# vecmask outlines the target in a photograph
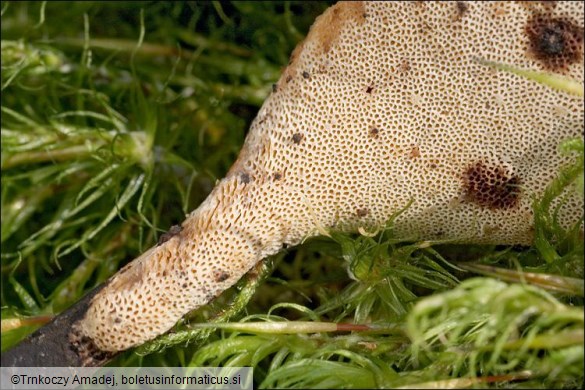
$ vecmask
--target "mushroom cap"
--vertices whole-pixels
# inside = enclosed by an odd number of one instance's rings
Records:
[[[266,200],[261,205],[289,219],[290,231],[286,241],[294,245],[318,224],[326,228],[353,230],[360,226],[379,227],[412,199],[413,203],[395,222],[395,230],[400,237],[419,239],[443,239],[461,242],[501,244],[530,244],[533,239],[532,203],[570,158],[559,155],[557,146],[565,138],[583,136],[583,100],[509,73],[498,72],[476,63],[477,57],[522,68],[559,73],[583,83],[583,5],[577,2],[540,3],[482,2],[351,2],[336,4],[318,18],[305,41],[295,50],[272,95],[267,99],[254,122],[241,156],[228,175],[244,174],[260,182],[274,181],[273,187],[289,187],[284,191],[269,186],[255,195]],[[583,200],[574,194],[562,210],[561,220],[566,226],[579,220],[583,213]]]
[[[94,298],[85,318],[77,324],[75,334],[101,351],[119,351],[142,343],[168,330],[187,312],[199,307],[230,286],[261,259],[329,228],[348,230],[380,227],[412,200],[412,204],[395,220],[395,233],[402,238],[448,240],[473,243],[530,244],[533,239],[532,202],[571,158],[559,154],[557,148],[562,139],[583,136],[584,111],[582,100],[510,73],[495,71],[473,60],[477,57],[522,68],[560,73],[583,83],[583,7],[581,2],[528,3],[476,2],[352,2],[335,4],[317,19],[305,41],[298,46],[273,91],[259,111],[236,163],[197,210],[190,214],[180,230],[121,270]],[[560,214],[562,225],[578,222],[583,214],[583,198],[569,192]]]

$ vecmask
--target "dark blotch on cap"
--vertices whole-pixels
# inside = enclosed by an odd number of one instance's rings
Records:
[[[559,72],[565,70],[571,65],[580,61],[583,54],[583,37],[584,29],[568,18],[562,17],[554,18],[548,15],[539,13],[531,17],[525,27],[525,32],[529,40],[528,52],[535,59],[547,70]]]
[[[457,13],[459,17],[461,17],[468,11],[469,7],[470,6],[463,1],[457,1],[456,3]]]
[[[222,282],[226,280],[230,277],[230,274],[226,272],[222,271],[215,274],[215,281],[219,283],[220,282]]]
[[[517,206],[520,196],[520,189],[521,179],[516,175],[511,174],[502,166],[489,166],[482,161],[477,161],[469,166],[464,172],[463,177],[465,199],[478,205],[484,208],[493,209],[508,209]]]
[[[293,142],[296,144],[300,144],[303,138],[303,135],[300,133],[295,133],[292,137]]]

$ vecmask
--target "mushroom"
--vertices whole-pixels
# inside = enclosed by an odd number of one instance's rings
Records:
[[[95,364],[106,356],[141,344],[169,330],[186,313],[205,304],[235,283],[259,261],[305,239],[332,229],[355,231],[380,227],[397,211],[412,203],[395,221],[395,233],[404,238],[449,240],[462,243],[529,244],[533,241],[532,203],[570,157],[559,155],[556,148],[562,139],[582,136],[584,116],[582,100],[512,74],[493,70],[476,62],[477,57],[522,68],[562,74],[583,83],[583,8],[581,2],[526,3],[492,2],[346,2],[331,7],[315,21],[306,39],[293,51],[289,63],[252,124],[239,158],[205,201],[159,243],[119,271],[91,299],[84,314],[75,323],[69,339],[87,364]],[[559,218],[566,226],[578,222],[583,212],[583,199],[568,193]]]

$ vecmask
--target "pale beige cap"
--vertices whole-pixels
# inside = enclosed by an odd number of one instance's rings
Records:
[[[184,221],[182,231],[128,265],[95,297],[84,320],[77,325],[76,334],[90,339],[99,350],[117,351],[136,346],[169,330],[183,315],[204,304],[230,286],[261,259],[277,252],[285,245],[296,245],[305,238],[332,229],[376,229],[412,200],[412,205],[396,220],[395,231],[400,238],[498,244],[530,244],[533,239],[532,202],[570,158],[559,154],[557,145],[564,139],[583,135],[583,99],[562,93],[510,73],[495,71],[474,61],[476,57],[534,70],[545,70],[569,76],[583,84],[583,6],[581,2],[523,3],[491,2],[353,2],[336,4],[318,18],[305,41],[292,54],[291,61],[253,123],[239,159],[205,202]],[[565,226],[579,221],[583,214],[583,199],[569,192],[559,217]]]

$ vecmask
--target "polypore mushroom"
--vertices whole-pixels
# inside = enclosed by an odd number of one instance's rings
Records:
[[[236,282],[260,260],[325,229],[355,230],[382,226],[398,210],[413,202],[395,222],[395,231],[400,237],[416,239],[446,239],[466,243],[530,244],[533,239],[532,203],[568,159],[556,153],[559,142],[565,138],[582,136],[584,115],[582,100],[509,73],[497,72],[476,62],[476,57],[529,69],[560,73],[583,83],[583,8],[581,2],[528,3],[456,2],[351,2],[334,5],[315,21],[306,39],[293,51],[290,62],[257,115],[237,161],[204,202],[173,233],[118,272],[93,298],[70,334],[70,340],[87,364],[98,364],[106,355],[137,346],[169,330],[184,314],[206,303]],[[578,221],[583,212],[583,200],[569,193],[559,218],[565,226]]]

